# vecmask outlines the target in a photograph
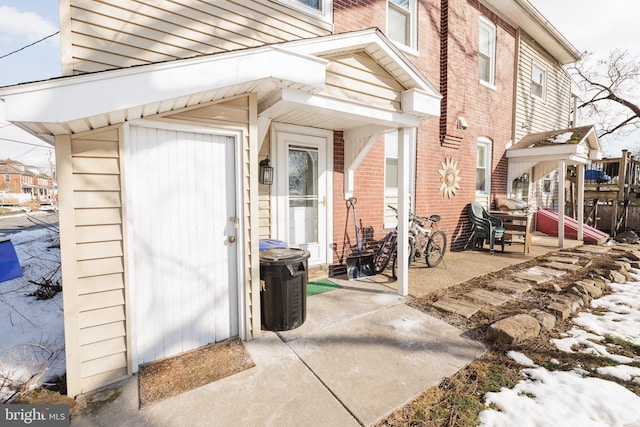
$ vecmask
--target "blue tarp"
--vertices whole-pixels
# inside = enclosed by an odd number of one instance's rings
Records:
[[[19,277],[23,275],[19,261],[12,243],[10,240],[0,241],[0,282],[7,281]]]
[[[283,241],[274,239],[260,239],[259,242],[259,250],[261,251],[269,249],[282,248],[287,248],[287,243]]]

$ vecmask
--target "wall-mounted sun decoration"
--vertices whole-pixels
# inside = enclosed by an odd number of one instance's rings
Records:
[[[457,161],[453,160],[453,158],[448,158],[441,162],[442,169],[438,170],[439,175],[440,189],[444,197],[452,198],[460,187],[459,183],[461,180],[457,166]]]

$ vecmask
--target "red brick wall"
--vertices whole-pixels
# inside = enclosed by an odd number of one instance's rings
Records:
[[[475,199],[476,149],[478,137],[487,137],[493,141],[491,190],[493,199],[506,195],[507,162],[504,154],[505,146],[511,138],[512,126],[513,75],[516,45],[515,30],[484,7],[476,0],[426,0],[418,2],[418,49],[421,54],[417,57],[406,55],[443,95],[441,117],[423,121],[418,130],[417,145],[415,201],[417,213],[421,215],[438,214],[442,215],[441,228],[447,233],[452,249],[462,249],[469,243],[470,231],[467,214],[467,205]],[[356,171],[354,194],[358,198],[357,213],[365,225],[373,226],[378,239],[382,237],[384,178],[384,144],[380,141],[371,151]],[[334,28],[336,33],[378,26],[383,32],[386,24],[386,0],[335,0],[334,5]],[[496,88],[492,89],[478,84],[478,61],[479,21],[481,14],[492,20],[497,25],[497,43]],[[460,188],[452,198],[446,198],[440,190],[439,171],[442,162],[450,158],[456,161],[461,177]],[[342,173],[335,173],[334,238],[340,250],[344,235],[346,207],[344,207]],[[340,134],[335,143],[335,166],[342,165],[343,142]],[[469,125],[465,131],[455,130],[458,115],[464,117]],[[353,239],[353,225],[351,217],[347,230]],[[450,135],[455,144],[449,143],[445,135]]]

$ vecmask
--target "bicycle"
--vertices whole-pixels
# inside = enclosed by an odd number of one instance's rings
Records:
[[[445,233],[440,230],[434,230],[441,217],[438,215],[432,215],[428,217],[420,217],[410,213],[409,223],[409,239],[408,246],[409,260],[408,264],[409,266],[417,259],[424,256],[426,262],[429,267],[435,267],[443,260],[446,249],[447,238]],[[392,265],[392,277],[397,280],[397,249],[392,255],[393,262]],[[396,233],[394,239],[397,239],[397,228],[388,234]],[[425,220],[430,223],[429,227],[424,226]],[[388,206],[397,213],[397,209],[389,205]]]
[[[426,262],[429,267],[435,267],[443,260],[446,249],[447,239],[446,235],[443,231],[434,229],[441,218],[440,215],[432,215],[428,217],[421,217],[412,215],[410,219],[410,233],[413,237],[414,248],[410,253],[410,264],[417,259],[424,256]],[[429,226],[425,227],[425,222],[429,222]]]

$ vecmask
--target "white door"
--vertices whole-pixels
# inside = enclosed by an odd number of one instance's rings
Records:
[[[289,246],[308,250],[311,255],[308,261],[309,265],[323,264],[327,262],[327,210],[328,203],[327,138],[283,132],[277,132],[277,161],[276,168],[278,175],[277,197],[279,201],[278,210],[278,239],[287,242]]]
[[[140,364],[171,356],[238,335],[238,312],[236,220],[235,138],[231,136],[149,127],[131,126],[126,159],[127,204],[129,261],[132,302],[130,309],[133,318],[134,370]]]

